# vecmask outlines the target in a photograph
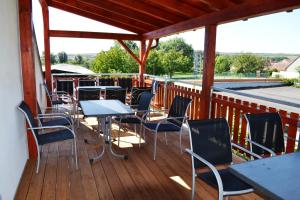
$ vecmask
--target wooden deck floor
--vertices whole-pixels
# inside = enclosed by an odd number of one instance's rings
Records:
[[[42,199],[56,200],[71,199],[77,200],[92,199],[165,199],[191,199],[191,164],[190,157],[186,154],[180,154],[178,146],[179,139],[177,134],[168,135],[168,145],[165,144],[164,135],[160,135],[159,138],[156,161],[153,161],[153,149],[152,136],[147,133],[147,143],[143,144],[141,148],[138,147],[138,140],[132,132],[128,132],[122,138],[121,149],[114,145],[114,149],[118,152],[125,152],[129,154],[129,160],[122,160],[114,157],[106,152],[104,158],[100,161],[95,162],[92,166],[89,163],[89,158],[95,156],[101,145],[84,144],[83,138],[95,139],[95,133],[90,126],[96,122],[92,119],[87,122],[83,122],[77,131],[78,141],[79,170],[76,170],[74,160],[71,154],[71,143],[67,141],[44,146],[39,174],[35,174],[35,162],[31,160],[28,161],[15,198],[18,200],[25,199],[29,200]],[[196,199],[217,199],[217,191],[200,180],[196,181]],[[254,194],[242,195],[231,199],[262,199]],[[185,133],[183,142],[185,147],[189,146],[187,133]]]

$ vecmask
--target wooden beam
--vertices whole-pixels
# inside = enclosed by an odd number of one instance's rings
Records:
[[[138,21],[142,23],[146,23],[157,26],[158,27],[162,27],[166,26],[171,24],[166,22],[160,19],[155,18],[149,15],[146,15],[127,8],[117,4],[112,3],[107,0],[100,0],[102,1],[96,0],[80,0],[80,1],[88,3],[94,6],[100,7],[111,12],[120,14],[121,15],[125,16]]]
[[[163,7],[174,12],[189,18],[194,17],[196,17],[206,13],[204,11],[185,3],[181,1],[167,0],[162,1],[152,0],[150,0],[146,1],[154,5],[158,5],[159,7]]]
[[[139,41],[142,39],[142,35],[132,34],[113,33],[98,32],[94,32],[78,31],[74,31],[56,30],[51,30],[49,31],[50,37],[62,37],[81,38],[85,38],[100,39],[104,39],[123,40],[135,40]]]
[[[220,24],[252,17],[259,16],[292,9],[299,8],[300,6],[300,0],[254,0],[252,1],[248,1],[242,4],[230,7],[222,10],[218,12],[216,12],[188,20],[172,25],[153,31],[143,34],[144,39],[160,38],[161,37],[177,33],[194,29],[202,27],[206,25],[213,24]]]
[[[141,59],[139,59],[132,51],[122,40],[118,40],[118,41],[125,50],[131,55],[134,60],[136,60],[136,61],[140,66],[142,63]]]
[[[205,33],[204,54],[204,63],[203,70],[202,87],[200,105],[200,118],[203,119],[208,119],[209,117],[210,108],[211,96],[211,87],[213,86],[214,78],[215,57],[216,37],[217,26],[215,25],[209,25],[205,27]]]
[[[49,4],[48,5],[52,7],[78,15],[84,17],[97,21],[103,23],[116,27],[129,31],[134,33],[138,33],[140,34],[145,32],[145,31],[139,28],[137,28],[121,23],[112,20],[107,16],[108,17],[103,17],[96,14],[91,13],[87,11],[81,10],[77,8],[75,8],[60,2],[56,2],[52,0],[49,0]]]
[[[146,15],[151,16],[154,18],[162,20],[172,24],[174,23],[182,20],[182,18],[166,11],[164,12],[154,6],[145,4],[143,1],[129,0],[121,0],[123,1],[117,0],[108,0],[108,1],[122,6],[126,8]]]
[[[49,13],[48,6],[46,0],[40,0],[41,5],[42,9],[43,19],[44,39],[44,50],[45,56],[44,54],[45,60],[45,75],[46,83],[50,91],[52,91],[52,83],[51,70],[50,51],[50,45],[49,26]],[[48,99],[48,106],[50,105],[50,101]]]
[[[142,58],[142,63],[145,67],[146,66],[146,62],[151,49],[152,49],[152,47],[153,39],[150,39],[147,47],[145,53]]]
[[[141,87],[144,86],[144,76],[143,78],[145,71],[145,63],[141,62],[139,66],[139,83]],[[144,40],[143,39],[140,43],[140,50],[139,54],[140,60],[144,59],[142,58],[145,57],[146,49],[146,41]]]
[[[159,28],[159,27],[135,20],[127,17],[118,13],[114,13],[110,11],[101,8],[82,1],[76,0],[71,1],[59,0],[51,0],[54,2],[61,3],[67,6],[68,6],[97,15],[110,20],[114,21],[118,23],[121,23],[127,26],[142,30],[144,32],[145,32]]]
[[[31,0],[19,0],[19,26],[20,40],[20,44],[21,64],[22,70],[23,90],[24,100],[28,105],[35,116],[37,115],[36,91],[35,68],[34,58],[33,35],[32,11],[32,4]],[[37,151],[34,138],[33,137],[31,131],[27,131],[28,140],[29,156],[31,158],[36,158],[37,154]]]

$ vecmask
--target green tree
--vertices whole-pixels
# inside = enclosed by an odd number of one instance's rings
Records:
[[[93,71],[101,73],[111,73],[118,72],[129,73],[138,72],[138,65],[124,49],[120,48],[120,46],[116,45],[112,47],[111,47],[109,51],[103,51],[99,52],[91,65]]]
[[[159,75],[164,74],[164,69],[162,65],[159,53],[159,51],[155,50],[151,50],[153,51],[150,51],[146,64],[146,73],[148,74]]]
[[[179,65],[183,68],[179,68],[176,70],[184,72],[188,72],[192,71],[193,67],[193,61],[194,51],[191,45],[187,44],[182,38],[175,38],[164,42],[161,42],[158,47],[158,50],[166,53],[172,50],[172,52],[177,51],[175,52],[180,52],[180,55],[182,55],[186,57],[185,60],[187,61],[185,66],[181,65]]]
[[[261,72],[264,68],[265,64],[266,61],[260,56],[258,56],[254,54],[248,53],[244,53],[246,54],[241,54],[234,57],[232,66],[231,70],[234,72],[239,73],[255,73],[255,72],[260,70]]]
[[[188,65],[190,61],[188,57],[183,55],[183,53],[174,49],[170,49],[168,52],[164,53],[160,52],[160,56],[161,62],[163,66],[165,71],[170,77],[171,78],[174,74],[174,72],[178,71]]]
[[[59,52],[58,55],[58,62],[61,63],[67,63],[68,61],[68,56],[66,52],[62,51],[63,52]]]
[[[56,64],[57,62],[57,58],[55,54],[51,53],[50,54],[50,63],[52,64]],[[41,58],[42,65],[43,64],[45,63],[45,53],[43,50]]]
[[[215,69],[215,73],[221,73],[225,72],[230,71],[230,68],[232,64],[232,60],[230,56],[226,55],[220,55],[216,57]]]
[[[74,64],[83,64],[84,62],[83,57],[82,56],[78,54],[79,55],[75,55],[74,60]]]

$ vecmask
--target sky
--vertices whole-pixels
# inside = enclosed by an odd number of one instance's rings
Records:
[[[277,53],[300,54],[300,8],[290,13],[284,12],[255,18],[251,18],[246,21],[239,21],[225,24],[217,26],[217,35],[216,50],[219,52],[241,52],[264,53]],[[87,31],[102,32],[125,33],[130,33],[130,32],[79,16],[50,7],[49,9],[50,21],[50,29],[55,30],[68,30]],[[103,50],[108,50],[114,44],[114,40],[87,39],[67,38],[50,38],[50,44],[51,52],[56,53],[64,51],[70,54],[97,53]],[[195,31],[191,31],[162,38],[159,41],[164,41],[176,37],[183,37],[187,43],[192,45],[195,50],[203,50],[204,44],[204,28]],[[44,50],[43,37],[43,24],[41,7],[38,0],[33,0],[33,19],[40,52]]]

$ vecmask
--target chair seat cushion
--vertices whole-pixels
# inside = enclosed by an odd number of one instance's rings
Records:
[[[158,132],[171,132],[180,131],[180,127],[179,127],[175,125],[170,123],[165,123],[167,124],[160,124],[159,129],[158,127]],[[158,123],[143,123],[143,125],[147,128],[153,130],[154,132],[156,128]]]
[[[38,141],[39,145],[42,145],[55,142],[60,141],[71,139],[74,139],[74,137],[71,131],[67,129],[63,129],[65,130],[60,130],[47,133],[38,135]]]
[[[252,189],[252,187],[246,183],[241,180],[237,177],[231,173],[230,173],[228,169],[227,169],[218,170],[218,171],[221,177],[223,184],[223,190],[228,192],[233,191],[240,191],[245,190]],[[197,174],[197,177],[201,179],[210,185],[216,188],[218,188],[217,181],[215,175],[212,173],[214,172],[205,172],[207,173],[203,173]]]
[[[43,121],[42,124],[44,126],[57,126],[61,125],[65,126],[66,125],[70,125],[71,120],[70,119],[62,118],[58,118],[60,119],[55,119],[47,121]]]
[[[140,124],[141,122],[141,120],[136,117],[125,117],[123,118],[117,117],[113,119],[115,120],[122,123],[135,124]]]

